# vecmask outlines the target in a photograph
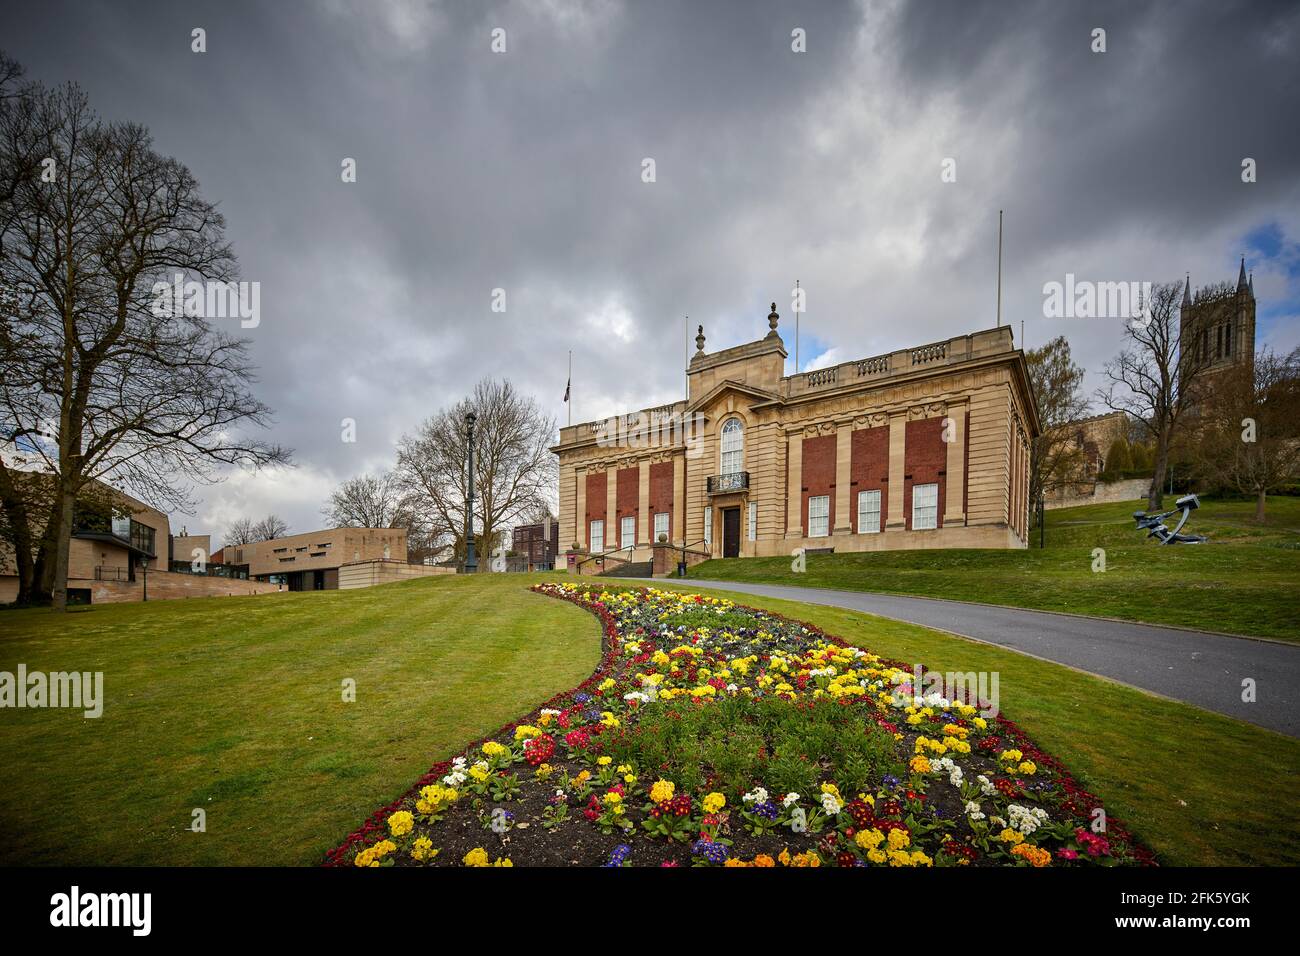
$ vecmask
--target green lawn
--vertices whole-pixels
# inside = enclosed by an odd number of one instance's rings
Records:
[[[1164,865],[1300,865],[1300,823],[1294,811],[1300,804],[1300,741],[1048,662],[907,624],[840,609],[735,593],[682,586],[806,621],[881,655],[936,670],[998,672],[1001,714],[1021,725],[1044,748],[1062,759],[1079,780],[1102,798],[1108,812],[1124,819],[1131,830],[1156,851]]]
[[[1268,522],[1262,527],[1253,522],[1254,501],[1205,501],[1187,527],[1210,536],[1211,544],[1192,546],[1159,546],[1136,531],[1131,515],[1143,502],[1094,505],[1048,512],[1045,549],[1038,549],[1037,533],[1029,550],[947,550],[807,555],[805,573],[794,573],[790,557],[706,561],[690,569],[689,577],[898,593],[1087,614],[1300,641],[1300,498],[1275,496],[1268,501]],[[1095,548],[1105,550],[1105,572],[1093,572]]]
[[[0,670],[104,670],[107,703],[99,721],[68,710],[0,711],[0,756],[7,782],[0,792],[1,864],[312,864],[378,807],[407,789],[431,764],[585,678],[598,660],[599,627],[586,611],[526,591],[541,575],[431,578],[359,591],[210,599],[96,607],[61,618],[47,611],[0,611]],[[729,594],[723,595],[805,620],[887,656],[936,668],[999,671],[1002,710],[1059,757],[1170,864],[1300,863],[1300,742],[1028,657],[913,626],[832,608]],[[207,809],[207,833],[188,832],[194,807]],[[357,680],[357,703],[341,703],[340,681]]]
[[[314,864],[373,811],[406,790],[430,765],[588,676],[599,660],[600,629],[592,616],[570,605],[530,593],[522,577],[501,578],[430,578],[371,589],[98,606],[60,617],[47,610],[0,611],[0,669],[103,671],[106,704],[97,721],[70,710],[0,710],[0,757],[6,780],[0,791],[0,864]],[[189,832],[193,808],[206,809],[207,833]],[[356,680],[356,703],[342,703],[341,681]]]

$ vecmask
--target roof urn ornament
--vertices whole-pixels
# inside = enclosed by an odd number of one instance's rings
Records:
[[[768,319],[770,331],[775,332],[778,326],[779,319],[779,315],[776,310],[776,306],[775,302],[771,302],[771,310],[768,316]]]
[[[706,340],[703,332],[703,328],[702,324],[698,326],[698,332],[695,340],[696,342],[698,352],[703,353]]]

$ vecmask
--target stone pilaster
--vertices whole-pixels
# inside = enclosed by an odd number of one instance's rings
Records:
[[[963,509],[963,501],[966,478],[965,474],[966,403],[963,399],[959,402],[949,402],[947,413],[951,428],[945,432],[953,438],[947,445],[945,494],[946,498],[943,520],[944,527],[965,524],[965,515]]]
[[[905,480],[905,453],[907,414],[906,410],[889,413],[889,484],[887,530],[905,529],[906,525],[904,514]]]
[[[803,538],[802,515],[802,451],[803,437],[802,428],[787,432],[788,452],[787,528],[786,537],[793,539]]]
[[[832,530],[832,535],[847,535],[852,533],[853,523],[851,508],[851,474],[852,420],[837,422],[835,497],[835,525]]]

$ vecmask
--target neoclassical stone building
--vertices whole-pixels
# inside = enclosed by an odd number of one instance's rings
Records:
[[[570,552],[568,567],[588,571],[625,560],[650,561],[657,541],[714,557],[788,555],[798,549],[848,551],[957,547],[1016,548],[1027,545],[1030,442],[1040,429],[1023,357],[1006,326],[813,371],[783,375],[787,352],[777,330],[779,318],[773,305],[765,338],[710,354],[701,328],[689,367],[687,399],[625,416],[563,428],[554,451],[559,457],[560,548]],[[677,558],[661,546],[656,571]]]

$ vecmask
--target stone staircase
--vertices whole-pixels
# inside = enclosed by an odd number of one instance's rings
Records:
[[[653,574],[653,563],[650,561],[623,563],[598,572],[596,576],[635,578],[651,578]]]

